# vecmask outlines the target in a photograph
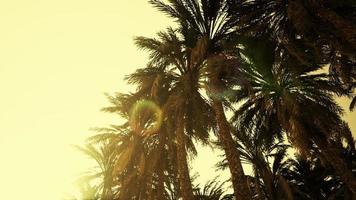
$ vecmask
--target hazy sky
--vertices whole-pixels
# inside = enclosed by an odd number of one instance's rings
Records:
[[[104,95],[105,92],[112,93],[117,91],[126,92],[128,88],[122,78],[136,68],[145,66],[146,54],[137,50],[133,44],[132,38],[139,35],[152,36],[170,24],[170,20],[147,4],[144,0],[12,0],[10,1],[0,1],[0,88],[1,95],[0,104],[0,198],[12,200],[28,199],[47,200],[61,199],[63,193],[71,191],[73,181],[76,175],[85,170],[90,164],[81,153],[72,148],[71,144],[82,144],[85,138],[92,133],[88,128],[105,126],[117,122],[115,116],[100,112],[100,108],[108,104]],[[195,163],[196,170],[202,174],[201,181],[215,177],[212,167],[214,160],[210,150],[204,149]],[[355,112],[348,119],[356,119]]]

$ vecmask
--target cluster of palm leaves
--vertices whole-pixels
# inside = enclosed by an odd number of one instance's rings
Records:
[[[136,91],[128,94],[119,93],[108,97],[112,105],[103,111],[119,114],[124,123],[106,128],[98,129],[98,134],[88,139],[88,145],[80,149],[98,162],[98,169],[89,172],[81,181],[91,189],[92,199],[194,200],[242,199],[356,199],[356,159],[355,142],[348,126],[342,119],[343,110],[333,98],[343,95],[352,98],[350,109],[354,108],[356,101],[352,95],[356,84],[355,52],[356,48],[356,4],[351,0],[334,1],[300,0],[170,0],[150,0],[151,4],[176,22],[176,28],[169,28],[158,33],[156,38],[136,37],[135,44],[149,53],[149,61],[146,66],[127,76],[128,83],[136,86]],[[224,153],[218,168],[228,168],[231,174],[232,194],[226,194],[225,184],[213,180],[201,188],[192,184],[189,161],[197,156],[196,143],[219,147]],[[252,165],[252,175],[246,175],[241,163]],[[215,133],[217,141],[210,139]],[[328,66],[329,73],[324,72]]]

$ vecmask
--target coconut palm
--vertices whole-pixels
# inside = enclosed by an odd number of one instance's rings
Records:
[[[178,177],[177,160],[177,146],[175,142],[176,137],[174,127],[172,123],[172,118],[163,117],[166,118],[162,122],[158,135],[159,141],[158,152],[161,152],[158,163],[157,172],[158,179],[156,180],[157,184],[157,191],[158,199],[176,199],[180,195],[179,182],[177,182]],[[159,68],[157,67],[146,67],[138,70],[126,77],[129,83],[137,85],[137,89],[135,93],[131,94],[129,98],[121,99],[120,102],[122,102],[119,107],[123,109],[132,107],[137,101],[152,101],[157,103],[162,109],[170,96],[171,87],[176,78],[173,74],[166,71],[164,67]],[[195,151],[191,143],[188,143],[189,149],[193,152]],[[127,109],[126,114],[129,114],[130,109]],[[171,121],[167,120],[169,118]]]
[[[241,152],[242,160],[248,164],[252,164],[254,175],[254,180],[257,187],[253,190],[255,199],[347,199],[352,199],[352,194],[329,164],[323,164],[319,158],[312,156],[309,160],[300,156],[284,161],[287,146],[284,144],[273,144],[273,141],[264,141],[266,137],[262,130],[256,131],[255,127],[250,127],[247,133],[243,131],[238,131],[237,137],[239,141],[238,147]],[[350,169],[355,169],[355,153],[355,143],[349,128],[344,123],[344,133],[340,136],[332,139],[332,144],[342,149],[342,157],[347,163]],[[270,168],[267,163],[272,160],[273,163]],[[226,167],[226,163],[222,162],[220,166]],[[315,150],[311,150],[311,154],[315,154]]]
[[[231,1],[227,0],[173,0],[166,3],[160,0],[151,0],[150,2],[161,11],[176,21],[178,25],[178,29],[182,35],[184,45],[189,49],[194,49],[197,45],[201,47],[198,54],[191,54],[188,58],[188,66],[195,67],[207,66],[206,69],[209,75],[207,78],[209,87],[206,87],[209,91],[212,102],[212,106],[214,110],[218,129],[218,137],[222,145],[229,164],[229,168],[232,175],[232,179],[235,196],[239,199],[250,199],[250,196],[246,178],[241,164],[239,152],[236,151],[229,124],[224,111],[223,101],[218,98],[214,98],[219,94],[223,93],[225,89],[224,79],[225,70],[236,67],[233,65],[222,65],[222,60],[226,61],[229,56],[235,49],[234,39],[236,36],[236,26],[239,20],[238,16],[228,11],[231,9]],[[214,62],[217,60],[221,62]]]
[[[346,123],[344,122],[341,126],[342,131],[341,135],[337,137],[333,137],[330,142],[333,146],[339,150],[339,154],[343,159],[346,164],[347,164],[348,168],[352,170],[354,176],[356,176],[355,170],[356,168],[356,143],[354,139],[350,129]],[[355,198],[352,193],[352,190],[349,189],[348,186],[335,170],[334,170],[328,165],[323,167],[331,170],[329,177],[331,177],[334,183],[330,189],[331,193],[329,199],[353,199]]]
[[[349,191],[335,174],[332,168],[328,166],[323,165],[320,159],[315,158],[313,159],[306,159],[298,156],[294,159],[288,159],[287,164],[287,168],[284,169],[283,174],[290,184],[295,198],[304,200],[311,199],[340,199],[351,200],[353,195]]]
[[[108,175],[112,180],[113,198],[108,199],[125,199],[129,198],[144,199],[159,199],[164,200],[168,196],[164,186],[171,184],[171,180],[168,180],[173,173],[171,167],[175,159],[169,152],[176,152],[170,138],[165,125],[160,123],[157,127],[159,111],[152,108],[153,102],[142,104],[146,102],[140,98],[145,98],[146,87],[141,89],[136,93],[126,95],[124,94],[117,94],[114,96],[108,96],[112,105],[105,108],[103,110],[110,113],[116,113],[120,115],[124,121],[123,125],[97,129],[100,133],[89,138],[88,141],[92,144],[105,143],[105,149],[109,149],[112,154],[104,157],[111,163],[109,165],[110,169]],[[143,105],[137,113],[133,116],[132,111],[135,105]]]
[[[120,127],[114,127],[110,128],[101,129],[104,133],[95,135],[89,138],[90,143],[95,144],[99,144],[105,142],[105,146],[101,149],[106,149],[110,152],[112,152],[110,156],[104,157],[108,161],[107,172],[105,176],[107,180],[111,180],[109,190],[110,188],[110,197],[105,191],[101,192],[101,199],[123,199],[126,197],[140,195],[145,192],[144,189],[144,175],[146,164],[145,160],[146,156],[143,151],[142,138],[136,137],[132,132]],[[98,185],[107,185],[105,179],[103,182],[98,181]],[[136,184],[140,184],[139,187],[131,187]],[[100,167],[102,165],[95,159]],[[143,190],[144,191],[138,190],[138,188]]]
[[[355,2],[346,0],[339,1],[335,0],[327,1],[309,0],[305,1],[301,0],[287,0],[283,1],[277,0],[245,0],[243,1],[235,1],[232,11],[237,15],[241,16],[240,31],[254,35],[268,34],[280,47],[285,49],[292,58],[288,59],[295,63],[299,63],[298,68],[310,68],[321,65],[330,64],[329,70],[331,75],[332,80],[336,82],[336,86],[341,87],[346,95],[352,91],[352,85],[356,78],[356,58],[354,53],[356,49],[356,27],[354,22],[356,18],[355,12],[356,8]]]
[[[220,183],[214,179],[212,180],[207,182],[203,187],[197,186],[196,185],[195,194],[195,200],[233,200],[233,195],[231,194],[224,194],[224,189],[225,182]]]
[[[145,156],[145,172],[144,177],[148,177],[146,180],[146,191],[148,196],[147,199],[166,199],[168,195],[165,189],[167,187],[171,188],[171,192],[176,193],[178,186],[174,180],[178,178],[176,165],[177,161],[177,148],[175,142],[175,136],[172,131],[173,127],[165,120],[161,121],[159,128],[153,132],[145,135],[145,131],[152,123],[156,123],[157,119],[152,120],[157,113],[151,112],[150,103],[137,114],[134,127],[136,127],[135,135],[140,140],[141,144],[133,148],[141,149],[144,146],[142,153],[149,154]],[[166,83],[173,79],[168,79],[160,73],[156,73],[158,69],[150,69],[143,71],[139,70],[128,78],[129,81],[138,83],[141,81],[145,82],[145,85],[138,87],[137,92],[130,95],[127,95],[123,98],[118,98],[120,101],[107,109],[112,111],[119,110],[124,110],[124,113],[129,114],[132,107],[136,105],[146,105],[145,102],[151,102],[155,99],[158,105],[164,101],[165,95],[170,88],[166,87]],[[140,179],[133,179],[132,183],[135,184],[142,182]],[[135,188],[140,188],[136,186],[132,186],[128,189]],[[149,80],[153,85],[149,88]],[[132,116],[127,119],[132,122]],[[152,87],[157,84],[161,87]],[[157,77],[160,77],[159,82],[157,82]],[[154,93],[159,92],[159,97]]]
[[[119,188],[121,199],[134,194],[136,198],[166,199],[170,196],[179,196],[180,191],[175,191],[180,184],[176,184],[175,180],[184,173],[189,177],[188,165],[185,157],[186,171],[178,170],[176,166],[178,158],[178,146],[174,141],[178,138],[173,134],[167,134],[171,132],[175,134],[177,127],[173,122],[177,119],[173,116],[166,116],[159,129],[156,133],[145,134],[145,130],[149,127],[152,122],[149,115],[143,110],[139,113],[140,117],[137,118],[133,127],[129,121],[133,121],[128,116],[132,115],[130,108],[135,107],[135,104],[144,105],[148,102],[156,101],[159,104],[167,104],[167,100],[173,101],[175,96],[171,95],[168,91],[177,92],[176,90],[172,90],[173,83],[178,80],[174,74],[167,72],[162,68],[147,67],[149,68],[140,69],[128,76],[127,78],[130,83],[138,85],[136,92],[129,95],[118,94],[113,97],[109,97],[113,105],[103,110],[113,113],[118,113],[123,117],[127,118],[127,123],[123,124],[128,130],[135,129],[131,134],[132,139],[127,139],[127,143],[133,143],[120,151],[124,156],[119,157],[117,163],[121,165],[120,169],[115,171],[125,171],[132,159],[134,163],[140,164],[139,166],[133,165],[135,172],[147,164],[152,163],[151,169],[143,177],[148,176],[147,187],[137,186],[144,180],[136,176],[124,176],[122,180],[128,182],[125,187]],[[140,195],[136,188],[147,188],[142,190],[143,196],[149,190],[155,189],[149,193],[157,194],[154,196],[149,196],[145,197]],[[195,150],[191,140],[186,142],[187,149],[194,153]],[[151,151],[151,156],[144,155]],[[195,131],[197,130],[194,126],[191,130]],[[173,109],[176,105],[170,105]],[[147,147],[142,150],[142,146]],[[167,106],[166,110],[171,109]],[[195,134],[198,138],[199,133]],[[143,153],[140,157],[139,152]],[[164,188],[167,187],[168,192]],[[189,121],[184,124],[189,124]],[[126,187],[128,191],[125,192]]]
[[[142,37],[136,38],[136,43],[139,48],[149,51],[150,55],[150,59],[149,68],[155,68],[160,69],[165,73],[170,75],[169,91],[166,102],[164,102],[163,111],[167,122],[176,134],[177,156],[177,165],[182,198],[185,199],[193,199],[193,190],[190,182],[189,171],[186,152],[191,151],[196,152],[191,139],[194,138],[204,143],[207,143],[210,130],[214,122],[211,108],[206,99],[201,93],[202,85],[201,79],[203,73],[202,68],[189,65],[191,61],[190,56],[200,54],[199,47],[191,49],[185,46],[176,30],[168,28],[166,32],[162,32],[158,33],[158,39],[154,39]],[[154,87],[160,87],[160,83],[156,83],[159,85]],[[169,114],[174,112],[175,115]]]
[[[271,199],[291,199],[290,189],[288,185],[282,176],[280,171],[285,168],[285,164],[283,160],[286,156],[288,145],[283,144],[283,141],[273,142],[268,142],[264,141],[264,135],[260,131],[257,133],[245,133],[244,131],[240,131],[236,134],[239,142],[237,147],[241,153],[243,160],[247,163],[252,165],[254,175],[256,184],[256,192],[259,200],[264,198]],[[261,179],[262,181],[258,180]]]
[[[311,74],[308,70],[300,71],[292,71],[287,62],[288,58],[282,51],[275,55],[273,51],[266,49],[265,54],[272,52],[271,56],[276,57],[275,61],[270,63],[270,65],[259,65],[253,63],[259,56],[251,54],[252,50],[246,49],[240,53],[250,59],[246,60],[247,65],[242,65],[240,75],[241,73],[240,81],[243,85],[237,89],[234,101],[242,105],[235,113],[233,121],[240,124],[244,124],[247,128],[254,124],[260,124],[269,127],[280,126],[285,131],[288,138],[292,145],[301,153],[308,156],[309,150],[316,146],[320,149],[319,156],[331,163],[342,178],[346,185],[353,191],[355,187],[355,180],[350,170],[345,163],[340,157],[339,150],[329,142],[330,138],[337,137],[342,131],[341,127],[343,123],[340,117],[342,110],[335,102],[332,95],[335,91],[335,87],[328,80],[328,76],[324,74]],[[276,135],[270,134],[271,139]]]
[[[308,60],[307,55],[313,55],[321,59],[320,62],[324,59],[329,59],[325,62],[331,62],[332,56],[324,57],[327,53],[344,55],[350,59],[355,61],[354,53],[356,46],[356,39],[355,24],[352,22],[356,19],[354,14],[356,5],[353,1],[320,1],[310,0],[306,1],[296,0],[288,0],[282,1],[274,0],[270,1],[264,0],[244,0],[246,1],[235,2],[233,13],[241,15],[241,26],[248,29],[255,34],[268,33],[279,43],[285,46],[293,56],[303,62]],[[306,47],[310,52],[304,52]],[[309,57],[310,58],[315,60],[315,58]]]
[[[115,156],[113,149],[109,148],[107,144],[103,143],[95,145],[89,143],[84,147],[76,146],[78,150],[84,153],[96,162],[97,166],[93,169],[85,173],[78,181],[80,186],[84,187],[81,189],[88,189],[92,188],[94,190],[88,190],[84,195],[96,196],[100,196],[100,199],[111,199],[114,197],[112,189],[114,185],[114,180],[112,175],[114,163],[113,165],[113,156]],[[91,182],[99,182],[94,186],[89,185]]]
[[[285,176],[291,184],[294,192],[297,199],[325,199],[329,196],[329,192],[330,186],[334,184],[331,178],[327,179],[329,174],[325,168],[321,164],[319,159],[315,159],[315,161],[307,160],[298,156],[296,159],[290,159],[287,161],[288,165],[288,170],[285,174]]]
[[[289,146],[284,143],[282,137],[273,141],[267,141],[268,137],[266,137],[267,131],[281,131],[279,130],[271,130],[267,129],[262,126],[258,127],[254,126],[249,128],[248,130],[238,127],[238,131],[236,131],[237,147],[241,155],[243,162],[252,166],[253,178],[251,179],[253,188],[253,199],[292,199],[292,195],[289,186],[283,177],[281,171],[285,168],[285,164],[284,160],[287,154],[286,153]],[[222,168],[226,167],[226,160],[224,160],[217,165]],[[244,125],[236,125],[242,127]]]

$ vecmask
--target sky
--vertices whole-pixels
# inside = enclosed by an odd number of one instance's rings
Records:
[[[72,146],[83,144],[86,137],[94,133],[88,129],[118,123],[116,116],[101,112],[100,109],[108,104],[104,93],[124,92],[131,89],[123,80],[124,76],[145,65],[147,58],[146,53],[137,50],[133,43],[133,36],[151,36],[171,24],[171,20],[166,18],[143,0],[13,0],[9,1],[0,1],[0,157],[0,198],[15,200],[26,199],[49,200],[58,200],[74,190],[73,180],[93,164]],[[213,168],[216,158],[210,149],[199,147],[199,156],[193,163],[194,169],[192,173],[199,172],[201,176],[197,182],[203,182],[217,175]],[[346,115],[355,133],[356,112]],[[349,103],[343,99],[343,104]]]

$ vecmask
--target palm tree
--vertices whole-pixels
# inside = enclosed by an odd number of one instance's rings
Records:
[[[268,142],[264,140],[264,136],[260,131],[253,133],[246,133],[241,130],[237,133],[237,137],[239,142],[237,147],[241,153],[243,160],[248,163],[252,165],[253,170],[256,184],[256,192],[259,199],[263,199],[264,197],[268,199],[292,199],[292,195],[290,193],[290,189],[288,185],[284,179],[281,174],[281,170],[285,168],[285,164],[283,160],[286,156],[286,152],[288,148],[288,145],[283,144],[283,141],[276,141]],[[261,178],[262,182],[258,180]]]
[[[177,195],[176,188],[181,186],[179,193],[187,196],[192,193],[187,160],[186,155],[186,148],[190,153],[197,154],[191,139],[192,137],[199,140],[206,141],[209,129],[209,117],[207,113],[209,110],[208,104],[205,103],[199,93],[194,93],[186,87],[189,84],[186,82],[191,80],[186,70],[184,75],[182,72],[185,69],[178,65],[177,69],[179,73],[175,72],[175,67],[170,64],[177,62],[184,65],[184,60],[178,56],[183,55],[179,46],[176,48],[180,41],[176,37],[173,29],[168,29],[167,32],[159,32],[160,40],[138,37],[136,40],[137,45],[141,48],[150,50],[151,54],[150,56],[151,60],[148,67],[138,70],[127,77],[128,82],[137,85],[137,91],[130,95],[123,97],[111,98],[112,102],[115,106],[104,109],[110,112],[123,111],[124,116],[130,115],[130,110],[137,101],[155,101],[162,109],[164,117],[161,127],[164,127],[164,132],[161,128],[158,133],[160,140],[159,144],[161,149],[166,145],[168,147],[168,153],[160,156],[161,158],[160,163],[164,163],[164,158],[169,157],[170,162],[166,162],[166,167],[170,174],[179,174],[173,180],[174,186],[172,189],[169,180],[166,185],[169,189],[171,195]],[[162,185],[162,180],[158,180],[160,194],[164,189],[164,185]],[[177,113],[182,112],[180,116],[168,114],[171,112]],[[199,119],[199,122],[194,124],[192,118]],[[173,52],[174,56],[170,56],[171,48],[175,48]],[[145,127],[145,121],[138,127]],[[177,178],[184,183],[175,182]],[[162,170],[158,170],[159,174],[162,176]],[[140,130],[145,130],[145,128],[140,128]],[[173,135],[167,133],[175,133]],[[178,167],[175,166],[178,162]],[[173,69],[168,68],[173,67]]]
[[[292,186],[294,195],[298,199],[329,199],[331,192],[331,188],[336,185],[333,179],[329,170],[322,166],[320,159],[307,160],[299,156],[295,159],[289,159],[287,162],[288,167],[284,174],[285,178],[289,181]]]
[[[345,56],[349,59],[355,61],[354,52],[356,49],[356,36],[354,20],[356,19],[353,13],[356,5],[353,1],[317,1],[313,0],[303,1],[298,0],[294,1],[290,0],[281,1],[275,0],[270,1],[264,0],[243,0],[245,1],[235,2],[236,5],[232,11],[241,16],[241,22],[240,26],[256,34],[261,34],[268,33],[274,39],[288,49],[290,54],[303,62],[308,60],[307,57],[313,60],[317,59],[308,56],[313,55],[320,59],[319,62],[331,62],[332,55],[340,54]],[[310,52],[304,52],[306,47]],[[329,53],[328,57],[324,56]]]
[[[188,49],[192,49],[200,45],[200,49],[197,54],[190,54],[187,65],[191,68],[196,68],[207,65],[206,69],[209,75],[207,78],[209,87],[206,87],[209,91],[212,100],[212,106],[214,110],[218,133],[218,137],[222,145],[229,164],[229,168],[232,175],[232,179],[235,196],[239,199],[250,199],[250,196],[246,178],[241,164],[239,152],[235,148],[235,143],[232,137],[230,127],[224,111],[223,100],[213,97],[223,92],[225,87],[223,79],[226,67],[222,67],[222,62],[213,62],[216,60],[226,60],[228,53],[234,52],[235,47],[234,38],[236,37],[235,30],[239,19],[238,16],[229,12],[231,3],[227,0],[176,0],[165,3],[160,0],[151,0],[150,2],[161,11],[170,17],[176,20],[178,24],[178,28],[183,37],[183,42]],[[229,66],[232,68],[235,66]]]
[[[335,87],[327,80],[328,76],[324,74],[312,74],[307,70],[292,71],[293,68],[289,67],[288,57],[282,51],[274,55],[274,52],[265,47],[264,55],[272,54],[276,61],[264,65],[254,64],[254,60],[258,60],[259,55],[253,55],[251,49],[246,48],[241,54],[249,59],[246,61],[247,65],[242,65],[239,82],[242,86],[237,89],[234,101],[241,105],[234,115],[234,121],[245,125],[247,129],[252,124],[260,124],[266,126],[274,127],[281,126],[286,133],[289,140],[294,147],[302,154],[308,156],[309,150],[316,146],[320,149],[318,156],[329,162],[334,167],[350,190],[355,191],[356,183],[351,171],[340,157],[338,149],[332,145],[329,141],[332,137],[337,137],[342,131],[341,127],[343,123],[340,117],[342,110],[335,102],[332,95],[335,91]],[[276,137],[272,133],[269,137]]]
[[[356,176],[355,170],[356,168],[356,143],[354,139],[350,129],[348,125],[344,122],[341,126],[341,135],[337,137],[333,137],[330,142],[335,148],[339,150],[339,155],[342,157],[348,168],[352,170],[354,177]],[[345,184],[343,178],[339,176],[339,173],[333,169],[328,164],[323,167],[331,171],[329,177],[331,176],[334,184],[331,187],[331,193],[329,199],[352,199],[356,198],[353,195],[352,190],[349,189],[347,184]]]
[[[143,71],[139,70],[128,78],[130,82],[145,83],[134,93],[128,95],[118,94],[110,99],[112,106],[104,108],[104,110],[113,113],[118,113],[127,119],[124,125],[120,127],[119,133],[127,133],[128,137],[123,140],[117,140],[121,146],[126,143],[126,147],[117,150],[121,153],[116,158],[117,173],[116,175],[122,183],[119,189],[119,199],[125,199],[130,196],[143,199],[158,199],[163,200],[169,197],[165,188],[172,184],[173,176],[177,177],[174,167],[176,160],[176,148],[174,143],[174,139],[167,124],[164,121],[158,122],[157,114],[161,111],[156,109],[158,106],[152,108],[154,98],[159,106],[161,101],[164,101],[164,94],[169,90],[165,86],[165,81],[172,80],[160,75],[159,70],[151,68]],[[143,105],[133,117],[132,111],[137,105]],[[160,76],[160,86],[153,90],[153,85],[157,84],[156,78]],[[173,183],[173,190],[176,190],[177,185]],[[161,96],[157,96],[155,92],[160,92]]]
[[[195,200],[233,200],[233,195],[231,194],[224,194],[224,188],[225,182],[220,183],[214,179],[212,180],[207,182],[202,188],[198,185],[195,190]]]
[[[285,164],[284,160],[287,154],[288,145],[284,143],[283,138],[277,138],[272,141],[268,141],[266,135],[273,131],[281,131],[279,130],[272,130],[270,127],[266,128],[263,126],[255,126],[244,129],[245,128],[243,124],[235,124],[237,129],[236,134],[237,144],[236,148],[239,150],[243,162],[252,166],[253,172],[253,176],[251,185],[253,189],[253,199],[292,199],[292,195],[289,186],[283,177],[281,171],[285,168]],[[222,160],[218,165],[221,169],[227,166],[226,160]]]
[[[354,22],[356,19],[355,11],[356,5],[354,1],[342,0],[343,1],[333,0],[327,1],[309,0],[305,1],[299,0],[245,0],[243,1],[235,1],[231,11],[240,16],[241,18],[239,29],[243,32],[254,35],[268,34],[280,47],[285,49],[291,57],[290,59],[295,63],[299,63],[298,67],[309,68],[321,65],[330,64],[329,70],[332,78],[337,84],[335,86],[341,87],[346,95],[351,91],[356,77],[356,58],[354,53],[356,49],[356,27]]]
[[[125,112],[127,116],[131,110],[126,108],[132,108],[135,102],[146,101],[156,102],[162,109],[170,96],[171,87],[176,78],[173,74],[166,71],[164,67],[148,67],[137,70],[126,78],[129,83],[137,85],[137,91],[126,98],[121,98],[113,101],[120,102],[120,105],[107,109],[114,111],[119,108],[119,110],[127,109]],[[180,192],[178,179],[178,171],[176,166],[177,162],[177,146],[175,143],[175,130],[171,123],[172,118],[163,117],[167,118],[162,121],[160,130],[158,132],[158,140],[159,144],[157,150],[159,159],[157,163],[157,181],[156,179],[157,187],[157,199],[173,199],[178,198]],[[164,175],[166,172],[167,176]],[[171,121],[167,120],[169,118]]]
[[[142,37],[136,38],[136,43],[139,48],[150,51],[150,59],[149,68],[156,68],[170,76],[169,92],[166,101],[163,106],[163,112],[169,125],[176,134],[177,156],[177,165],[182,197],[189,200],[193,199],[193,190],[190,182],[189,171],[186,152],[189,150],[195,151],[194,146],[191,139],[194,138],[207,144],[209,133],[214,121],[211,108],[206,99],[201,93],[202,85],[201,81],[202,73],[201,68],[188,65],[192,61],[188,58],[194,54],[199,54],[199,49],[188,49],[181,40],[176,30],[168,28],[166,32],[162,32],[158,33],[158,39],[154,39]],[[170,113],[176,113],[176,115],[170,115]]]
[[[81,189],[87,189],[84,195],[94,196],[99,196],[100,194],[100,199],[113,199],[113,191],[112,189],[114,185],[114,181],[112,176],[113,168],[113,159],[114,153],[110,147],[105,143],[103,143],[96,145],[88,143],[85,147],[76,146],[78,150],[84,153],[92,159],[96,161],[97,167],[89,171],[85,174],[78,180],[79,184],[84,187]],[[90,184],[92,181],[100,183],[95,186],[93,188]]]
[[[98,200],[100,199],[99,194],[100,196],[100,192],[99,192],[97,187],[92,185],[87,182],[83,182],[78,184],[80,193],[80,197],[79,198],[74,195],[68,195],[70,196],[63,198],[66,200]]]
[[[158,122],[157,114],[156,110],[150,107],[143,106],[133,117],[131,112],[136,105],[143,105],[141,98],[145,98],[147,93],[146,88],[142,88],[136,93],[126,95],[124,94],[118,94],[108,97],[112,105],[105,108],[103,110],[110,113],[118,113],[123,119],[123,125],[97,129],[100,133],[87,139],[92,144],[105,144],[102,149],[106,150],[112,154],[103,156],[107,161],[107,168],[110,169],[106,175],[111,180],[112,198],[107,198],[102,192],[102,199],[125,199],[129,198],[146,199],[156,199],[165,200],[168,195],[164,185],[169,185],[172,181],[167,179],[173,174],[171,167],[175,159],[169,152],[175,152],[173,146],[165,125],[155,126]],[[97,182],[102,185],[104,182]],[[135,124],[131,124],[134,120]]]

